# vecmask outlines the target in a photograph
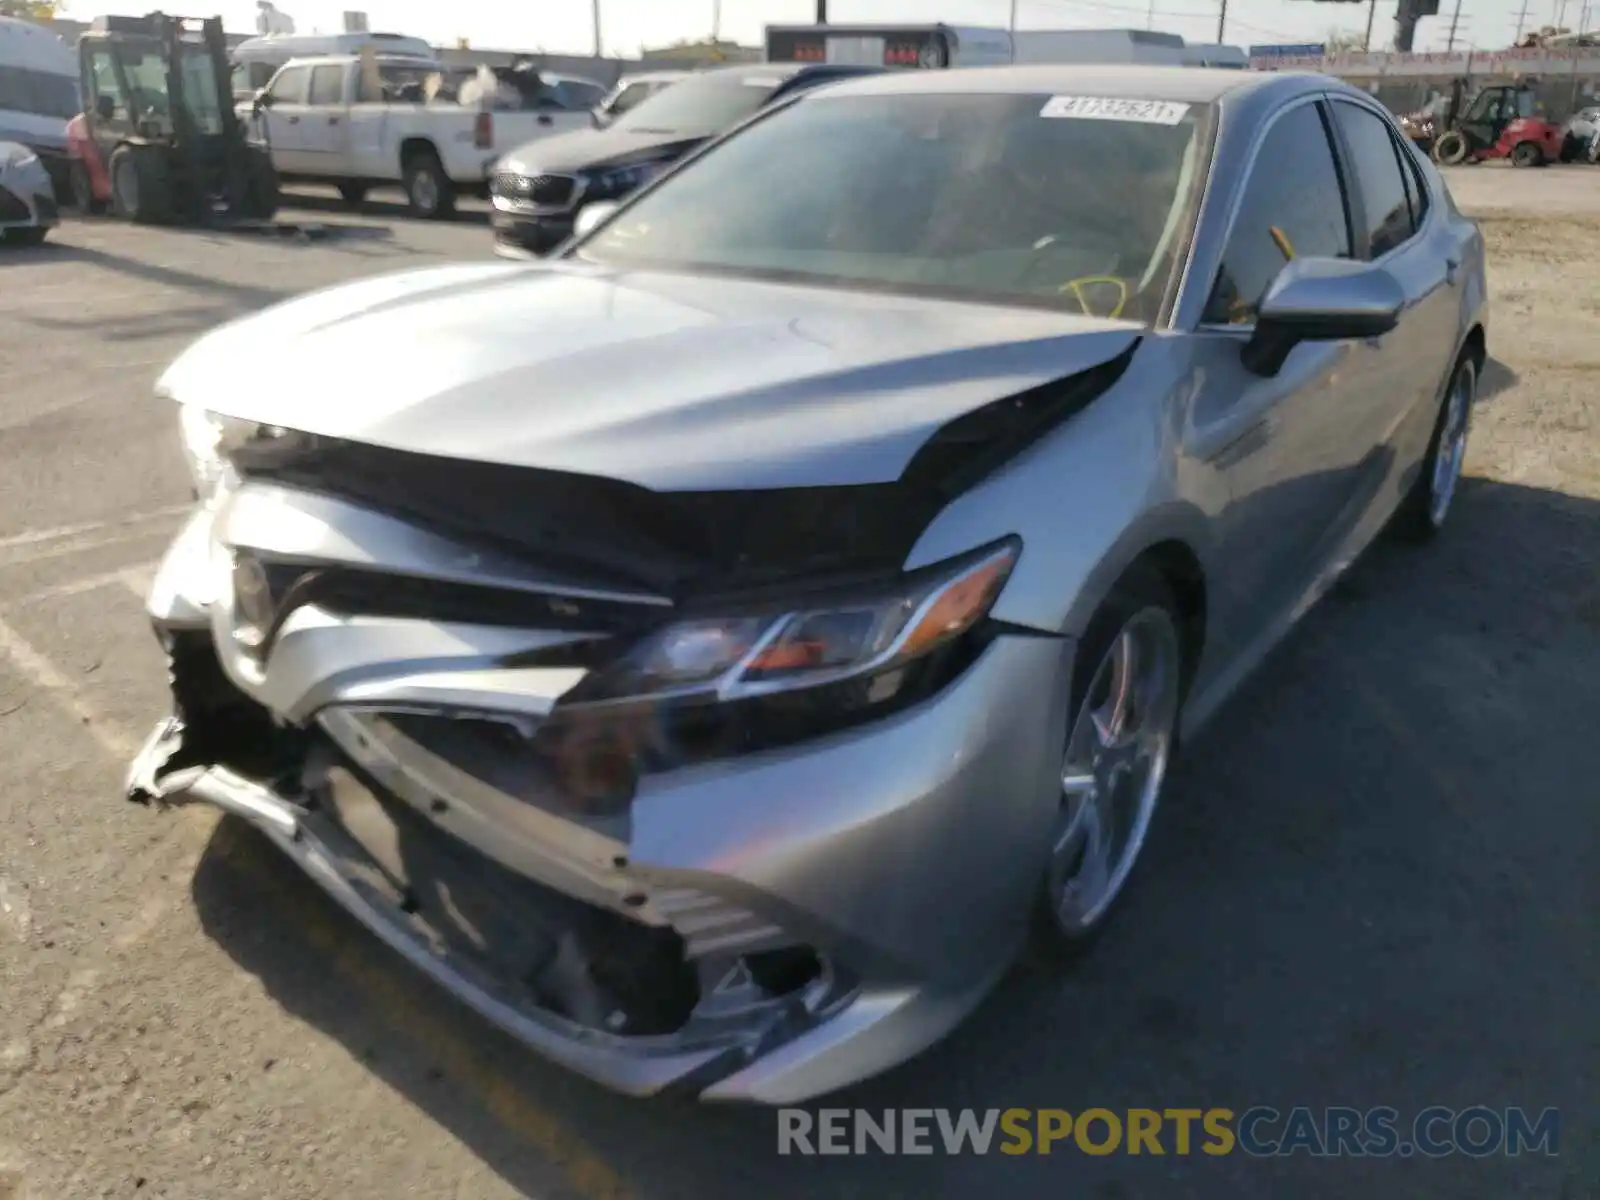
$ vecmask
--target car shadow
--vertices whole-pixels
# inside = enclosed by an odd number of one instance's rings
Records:
[[[1596,1094],[1596,1063],[1574,1050],[1592,1043],[1592,998],[1600,984],[1593,948],[1593,857],[1600,838],[1593,788],[1593,716],[1600,704],[1600,501],[1469,478],[1445,534],[1420,550],[1382,541],[1269,659],[1175,768],[1139,880],[1094,951],[1070,969],[1033,962],[1019,968],[957,1033],[918,1059],[825,1101],[833,1108],[1224,1108],[1388,1105],[1410,1115],[1429,1105],[1558,1107],[1572,1123]],[[1206,1198],[1578,1195],[1584,1148],[1563,1145],[1563,1158],[1255,1158],[1177,1152],[1168,1133],[1166,1155],[1088,1155],[1063,1142],[1051,1156],[818,1157],[801,1169],[779,1153],[773,1112],[620,1098],[537,1059],[447,1000],[381,947],[246,826],[224,821],[202,859],[191,889],[207,934],[296,1017],[335,1039],[524,1195],[549,1194],[553,1176],[581,1179],[584,1195],[785,1197],[962,1197],[1002,1189],[1006,1195],[1127,1200],[1156,1194]]]
[[[1520,377],[1507,364],[1491,356],[1486,360],[1478,386],[1475,403],[1481,405],[1491,402],[1504,392],[1515,386]]]
[[[487,225],[489,221],[489,212],[473,208],[459,208],[449,217],[441,220],[419,217],[410,208],[397,189],[393,192],[402,199],[375,198],[369,194],[359,205],[351,206],[337,195],[286,187],[281,194],[281,203],[285,209],[332,214],[358,214],[390,221],[401,220],[443,224],[460,223]]]
[[[87,264],[145,282],[220,298],[241,308],[264,307],[291,294],[289,290],[228,281],[81,245],[49,241],[27,254],[27,261],[36,266],[52,263],[70,263]]]

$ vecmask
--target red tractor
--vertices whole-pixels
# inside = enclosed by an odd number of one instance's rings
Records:
[[[1432,136],[1432,155],[1442,166],[1507,158],[1516,166],[1541,166],[1569,158],[1566,128],[1546,118],[1531,81],[1484,86],[1461,111],[1461,98],[1466,81],[1458,79],[1452,89],[1452,96]]]
[[[67,125],[72,197],[81,212],[100,212],[108,207],[117,215],[140,223],[200,225],[226,220],[268,221],[279,203],[277,178],[265,148],[250,144],[233,106],[226,47],[220,18],[190,19],[152,13],[144,17],[99,17],[78,42],[84,111]]]

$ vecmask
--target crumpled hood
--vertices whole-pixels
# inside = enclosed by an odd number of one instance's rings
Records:
[[[610,477],[666,492],[891,483],[939,426],[988,403],[1110,361],[1141,336],[1137,324],[1052,312],[675,274],[625,273],[566,263],[528,264],[462,264],[383,276],[306,295],[211,331],[170,366],[157,387],[180,402],[304,432],[421,453]]]
[[[548,172],[571,173],[597,168],[609,168],[636,163],[674,160],[706,140],[708,135],[667,131],[639,131],[607,127],[592,129],[581,129],[536,140],[508,152],[497,164],[498,169],[529,175]]]

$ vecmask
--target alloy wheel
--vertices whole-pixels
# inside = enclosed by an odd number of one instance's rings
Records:
[[[1433,527],[1441,527],[1448,513],[1460,478],[1465,455],[1470,413],[1475,391],[1474,374],[1469,368],[1457,372],[1444,412],[1429,486],[1428,517]]]
[[[1171,615],[1158,606],[1139,611],[1121,628],[1097,666],[1068,737],[1061,775],[1061,805],[1046,876],[1046,897],[1060,931],[1070,938],[1086,936],[1102,919],[1124,885],[1145,842],[1172,749],[1180,695],[1180,642]]]

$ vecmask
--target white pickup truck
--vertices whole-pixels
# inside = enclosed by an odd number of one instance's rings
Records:
[[[254,100],[251,123],[254,139],[266,143],[280,179],[335,184],[347,203],[359,204],[371,187],[400,183],[414,212],[431,218],[449,215],[458,192],[485,192],[492,163],[506,151],[542,137],[592,127],[591,113],[567,108],[554,98],[532,109],[504,111],[488,103],[467,105],[448,99],[427,100],[429,89],[438,85],[441,70],[436,62],[403,57],[347,54],[296,59],[281,67]]]

